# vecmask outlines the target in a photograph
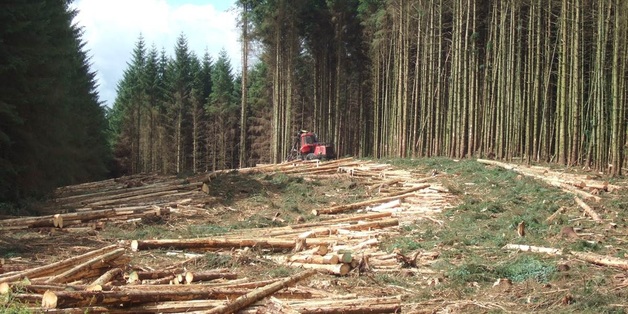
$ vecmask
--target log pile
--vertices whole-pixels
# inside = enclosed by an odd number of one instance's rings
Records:
[[[10,272],[0,275],[0,296],[10,295],[11,299],[25,304],[34,312],[61,312],[66,313],[86,311],[100,313],[137,313],[205,311],[209,313],[235,313],[252,305],[251,309],[266,308],[268,301],[262,301],[272,295],[274,301],[294,309],[299,313],[335,313],[363,309],[365,305],[373,305],[380,309],[377,313],[394,313],[400,309],[400,298],[361,298],[360,302],[341,299],[329,299],[323,291],[318,292],[310,288],[291,287],[302,281],[319,273],[318,269],[303,270],[285,278],[262,281],[245,281],[237,280],[238,275],[225,269],[197,272],[186,271],[176,268],[168,270],[144,272],[132,270],[125,255],[127,250],[116,245],[111,245],[54,263],[21,271]]]
[[[62,309],[67,313],[75,309],[79,312],[132,312],[136,313],[206,311],[221,313],[247,308],[243,313],[254,312],[260,308],[277,308],[286,313],[359,313],[367,310],[372,313],[390,313],[400,311],[400,300],[396,298],[333,298],[321,291],[289,287],[316,274],[343,276],[355,273],[400,271],[427,263],[438,255],[429,252],[415,253],[409,256],[382,251],[379,244],[383,238],[397,236],[400,226],[421,219],[442,223],[430,216],[451,205],[453,198],[440,184],[429,182],[441,174],[420,174],[397,170],[390,165],[348,158],[328,162],[304,161],[239,169],[239,173],[283,173],[312,179],[348,176],[355,182],[367,186],[367,200],[316,209],[312,221],[272,228],[243,229],[208,238],[144,239],[125,241],[50,264],[23,268],[12,268],[10,264],[0,276],[0,293],[12,293],[12,298],[31,305],[35,312],[45,309]],[[181,180],[174,177],[136,176],[60,188],[54,205],[49,208],[48,215],[0,220],[0,230],[35,229],[48,228],[59,230],[103,228],[107,224],[126,223],[141,219],[171,219],[205,211],[204,203],[208,201],[207,184],[218,172]],[[296,274],[287,278],[268,281],[243,281],[234,273],[223,270],[194,271],[180,266],[158,271],[129,266],[129,258],[156,249],[179,250],[185,252],[243,255],[253,252],[256,256],[298,269]]]
[[[300,162],[277,165],[266,165],[254,168],[240,169],[243,173],[258,172],[279,172],[297,174],[305,176],[351,176],[368,186],[372,199],[314,210],[311,214],[322,217],[320,222],[296,224],[285,227],[246,229],[228,233],[218,237],[186,239],[134,240],[129,243],[131,250],[169,249],[198,251],[237,252],[253,249],[269,259],[280,264],[307,269],[316,269],[333,275],[345,275],[354,270],[361,272],[368,271],[398,271],[405,267],[413,267],[409,257],[384,252],[379,249],[380,238],[397,236],[399,226],[420,219],[426,219],[439,224],[443,223],[429,216],[451,205],[452,198],[441,185],[428,183],[436,174],[418,176],[407,171],[395,170],[390,165],[346,159],[326,163],[312,162]]]
[[[577,175],[577,174],[554,171],[547,167],[531,166],[512,164],[491,160],[478,159],[478,162],[503,168],[544,182],[548,184],[559,188],[566,192],[574,195],[575,204],[583,210],[584,214],[597,223],[601,223],[605,220],[589,205],[585,201],[599,202],[601,199],[600,194],[605,193],[613,193],[621,190],[620,186],[610,184],[606,181],[596,180],[588,175]],[[548,222],[553,221],[560,212],[565,210],[561,209],[547,219]]]
[[[584,199],[598,202],[601,198],[597,195],[607,192],[611,193],[620,190],[619,186],[610,184],[606,181],[600,181],[589,175],[579,175],[570,173],[555,171],[547,167],[518,165],[506,163],[493,160],[478,159],[477,161],[484,164],[491,165],[514,171],[522,175],[534,178],[545,182],[550,185],[560,188],[564,191]]]

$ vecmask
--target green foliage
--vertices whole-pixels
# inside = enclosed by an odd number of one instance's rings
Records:
[[[392,274],[379,273],[374,275],[374,280],[381,285],[391,285],[403,287],[409,287],[413,284],[406,279],[408,278],[404,278],[400,276],[395,276]]]
[[[413,251],[423,248],[422,242],[412,237],[396,237],[393,242],[385,246],[386,251],[390,252],[397,249],[401,250],[402,253]]]
[[[522,282],[528,280],[534,280],[543,283],[549,282],[553,274],[557,271],[556,266],[552,263],[541,261],[538,257],[531,255],[520,255],[515,260],[504,263],[496,267],[495,273],[501,278],[508,278],[515,282]]]
[[[491,282],[494,278],[494,270],[482,264],[476,263],[466,263],[452,269],[447,273],[447,277],[454,282],[462,283],[469,282]]]
[[[30,309],[29,309],[28,305],[19,303],[14,300],[12,300],[10,295],[0,295],[0,313],[7,314],[28,314],[35,313]]]
[[[212,225],[191,225],[187,227],[187,232],[193,237],[200,237],[218,235],[228,232],[231,228],[223,226],[216,225],[210,224]]]
[[[592,243],[587,241],[581,240],[579,240],[569,245],[569,249],[570,251],[591,252],[599,251],[602,247],[597,243]]]
[[[0,200],[16,201],[23,198],[44,196],[58,186],[103,178],[107,174],[110,155],[105,136],[106,125],[104,112],[95,90],[95,74],[91,71],[78,26],[72,26],[72,20],[75,14],[63,1],[41,1],[36,4],[17,2],[4,5],[0,13],[0,121]]]

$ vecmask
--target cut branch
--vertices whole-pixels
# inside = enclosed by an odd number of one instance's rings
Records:
[[[234,301],[223,306],[220,306],[208,311],[208,314],[225,313],[234,313],[258,301],[267,297],[284,288],[292,285],[300,281],[317,273],[315,270],[307,270],[275,283],[269,285],[263,288],[255,290],[243,296],[239,297]]]

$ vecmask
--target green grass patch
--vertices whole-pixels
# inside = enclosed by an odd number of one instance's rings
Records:
[[[447,273],[447,277],[453,282],[456,283],[461,284],[469,282],[489,282],[493,281],[495,277],[495,273],[493,269],[483,264],[479,263],[472,262],[470,263],[466,263],[452,269]]]
[[[497,266],[495,272],[499,278],[508,278],[515,282],[522,282],[528,280],[534,280],[541,283],[545,283],[549,282],[552,276],[556,273],[557,269],[553,263],[543,261],[537,256],[524,254],[526,255],[518,255],[516,259],[512,261],[506,262]]]

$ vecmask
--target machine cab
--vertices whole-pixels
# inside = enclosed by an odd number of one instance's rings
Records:
[[[306,132],[301,134],[300,153],[304,155],[308,154],[309,153],[313,153],[315,147],[318,142],[316,134],[312,132]]]

